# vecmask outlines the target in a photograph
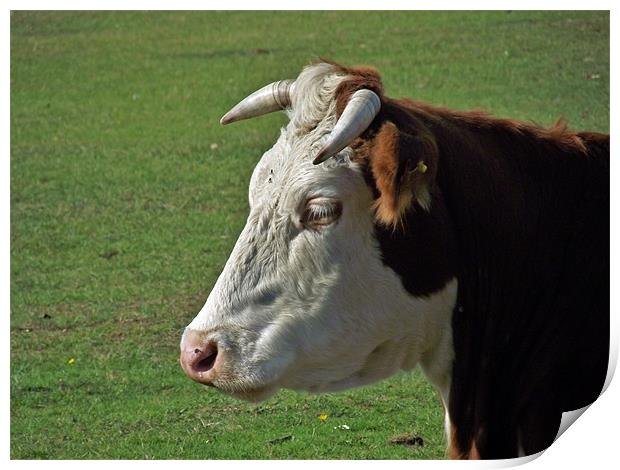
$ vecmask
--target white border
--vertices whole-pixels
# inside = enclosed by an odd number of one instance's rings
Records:
[[[457,467],[496,468],[508,467],[527,463],[528,468],[546,469],[552,466],[560,466],[564,469],[607,468],[610,462],[617,461],[617,449],[616,421],[619,415],[620,389],[616,381],[610,383],[600,398],[580,417],[578,425],[572,426],[563,433],[552,446],[535,459],[528,458],[503,461],[465,462],[441,461],[391,461],[382,463],[371,461],[321,461],[320,465],[331,468],[361,468],[389,463],[393,468],[453,468]],[[5,66],[2,78],[5,92],[2,96],[2,126],[5,169],[2,176],[3,186],[2,220],[6,221],[2,231],[3,253],[2,288],[6,327],[5,331],[6,355],[3,362],[4,376],[8,378],[10,365],[10,322],[9,318],[10,272],[10,212],[10,161],[9,157],[10,121],[10,16],[7,8],[1,24],[5,45],[2,50]],[[385,0],[380,2],[365,0],[347,1],[315,0],[309,4],[298,2],[266,0],[258,4],[245,1],[229,0],[224,9],[360,9],[364,10],[383,9],[458,9],[461,5],[473,10],[498,9],[497,1],[453,2],[424,0],[413,3]],[[525,10],[555,9],[572,10],[611,10],[611,77],[618,76],[614,54],[618,23],[610,1],[574,1],[552,2],[524,0],[517,2],[502,2],[502,9]],[[611,307],[611,323],[612,341],[610,367],[614,371],[617,363],[619,323],[618,318],[618,295],[620,284],[617,270],[619,265],[618,252],[615,243],[619,236],[618,219],[612,212],[611,223]],[[190,465],[205,465],[230,468],[239,465],[260,469],[289,469],[292,462],[284,461],[215,461],[208,463],[186,461],[116,462],[115,465],[150,468],[173,468]],[[202,9],[206,7],[222,8],[221,4],[210,5],[204,2],[180,0],[166,5],[154,5],[152,1],[97,1],[88,2],[89,8],[106,10],[145,9]],[[87,466],[109,468],[110,461],[10,461],[10,466],[29,468],[33,465],[69,469]],[[53,9],[49,1],[8,1],[8,8],[13,10],[83,9],[85,3],[74,1],[54,2]],[[5,460],[9,461],[10,445],[9,380],[4,389],[5,398],[3,412],[6,433],[3,438]],[[611,131],[615,136],[618,127],[614,112],[618,101],[611,87]],[[611,202],[613,207],[618,207],[618,191],[612,183]],[[296,461],[295,465],[308,468],[318,464],[313,461]],[[612,164],[612,182],[618,182],[616,165]]]

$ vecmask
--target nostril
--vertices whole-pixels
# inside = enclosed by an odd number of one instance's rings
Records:
[[[193,350],[197,357],[192,365],[192,369],[196,372],[205,372],[213,368],[217,355],[218,351],[216,346],[212,344],[207,346],[204,350],[197,349]]]

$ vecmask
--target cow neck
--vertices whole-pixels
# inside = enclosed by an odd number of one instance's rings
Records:
[[[449,410],[452,421],[461,424],[454,430],[455,444],[462,452],[469,452],[473,446],[483,459],[516,456],[517,429],[550,429],[537,438],[525,443],[527,454],[543,450],[552,442],[562,411],[583,407],[597,398],[605,378],[608,350],[609,280],[600,274],[609,272],[605,264],[609,259],[609,182],[603,148],[609,142],[599,136],[573,135],[557,131],[557,135],[508,121],[494,120],[476,115],[460,116],[439,115],[428,109],[419,115],[434,135],[439,147],[437,182],[446,214],[455,230],[459,288],[453,319],[455,357],[450,396]],[[586,155],[573,140],[590,147]],[[585,327],[582,320],[584,312],[588,312],[590,322]],[[601,345],[593,349],[588,344]]]

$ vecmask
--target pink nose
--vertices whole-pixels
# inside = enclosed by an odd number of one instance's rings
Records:
[[[217,344],[211,341],[205,342],[202,336],[198,333],[189,329],[184,335],[181,344],[180,365],[188,377],[197,382],[211,386],[217,375],[218,357],[218,351]]]

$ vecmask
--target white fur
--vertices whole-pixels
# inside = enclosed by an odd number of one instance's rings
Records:
[[[319,392],[342,389],[367,384],[387,377],[401,369],[410,370],[420,363],[429,378],[443,394],[448,391],[453,354],[450,323],[456,296],[457,281],[452,279],[443,290],[424,298],[415,298],[405,291],[398,276],[382,262],[374,231],[371,193],[357,167],[348,158],[351,149],[345,149],[337,158],[315,167],[310,161],[336,123],[333,93],[344,76],[336,74],[332,65],[320,64],[305,69],[297,80],[290,121],[273,147],[263,155],[252,176],[249,189],[250,212],[245,226],[205,305],[187,329],[203,332],[205,340],[213,340],[226,355],[225,373],[214,381],[214,385],[226,392],[252,400],[264,399],[281,387]],[[343,210],[338,222],[318,231],[306,229],[300,221],[306,200],[318,196],[334,198],[342,202]]]

